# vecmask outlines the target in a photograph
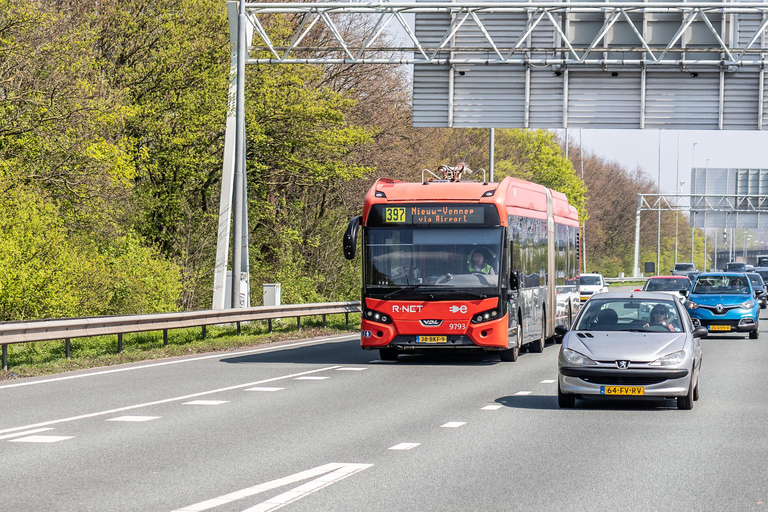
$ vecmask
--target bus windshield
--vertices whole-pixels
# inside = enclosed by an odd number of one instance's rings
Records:
[[[431,227],[385,228],[367,229],[365,246],[366,256],[365,286],[369,288],[388,288],[421,287],[428,284],[430,288],[497,288],[499,283],[500,250],[503,231],[501,227],[464,229],[438,228]]]

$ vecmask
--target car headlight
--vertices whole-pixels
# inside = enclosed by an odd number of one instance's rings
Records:
[[[650,363],[649,362],[649,366],[672,366],[680,364],[684,360],[685,356],[685,351],[681,350],[664,356]]]
[[[699,308],[700,307],[697,303],[690,300],[688,300],[686,304],[686,307],[689,309],[694,310]]]
[[[754,302],[753,300],[749,300],[740,305],[740,307],[743,309],[749,309],[753,308],[755,303]]]
[[[563,356],[565,360],[572,364],[579,365],[596,365],[596,362],[584,355],[576,351],[570,349],[564,348],[562,352]]]

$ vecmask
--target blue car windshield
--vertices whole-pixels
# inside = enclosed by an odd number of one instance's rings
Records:
[[[692,290],[692,294],[750,294],[750,287],[746,276],[743,275],[739,276],[718,275],[714,276],[709,276],[699,277]]]

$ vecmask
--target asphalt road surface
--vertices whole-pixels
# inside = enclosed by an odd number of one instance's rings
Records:
[[[558,345],[548,345],[543,354],[522,354],[516,363],[504,363],[491,356],[458,354],[401,356],[396,364],[379,361],[377,352],[363,352],[354,336],[284,343],[268,347],[115,367],[0,384],[0,511],[263,511],[281,509],[292,511],[488,511],[699,510],[768,511],[768,387],[764,370],[768,355],[768,327],[757,341],[740,335],[705,338],[700,398],[692,411],[677,411],[675,401],[577,401],[576,409],[558,409],[556,395]]]

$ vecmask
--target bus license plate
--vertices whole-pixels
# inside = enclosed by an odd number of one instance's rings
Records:
[[[447,336],[417,336],[417,343],[447,343]]]
[[[710,325],[709,328],[710,331],[729,331],[731,330],[731,326],[729,325]]]
[[[644,395],[644,386],[601,386],[601,395]]]

